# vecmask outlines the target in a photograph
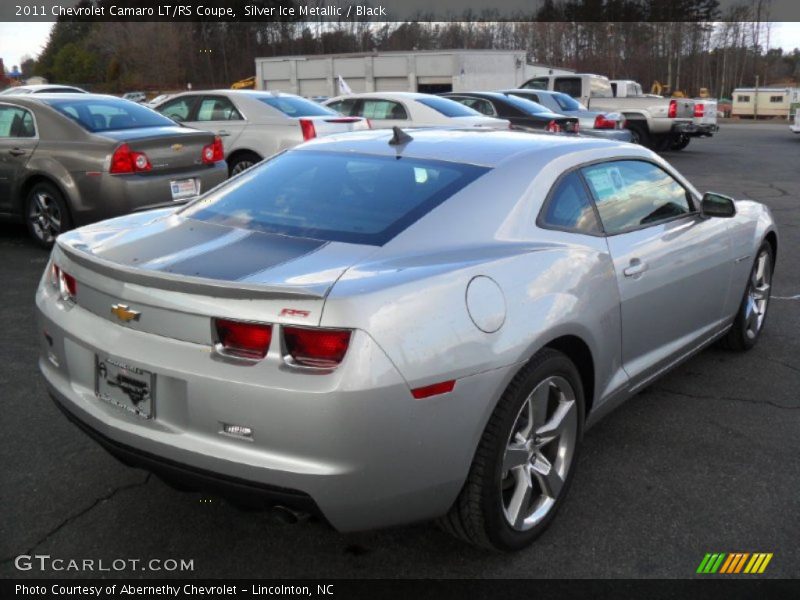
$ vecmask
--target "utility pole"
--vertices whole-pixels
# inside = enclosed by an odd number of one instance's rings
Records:
[[[754,106],[754,122],[758,117],[758,109],[759,87],[759,77],[757,74],[755,77],[755,83]]]

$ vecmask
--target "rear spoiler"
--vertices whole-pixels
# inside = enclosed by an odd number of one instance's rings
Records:
[[[139,269],[118,264],[98,257],[57,241],[53,256],[56,261],[62,257],[83,268],[121,282],[145,286],[170,291],[211,296],[221,298],[244,299],[271,299],[316,300],[325,299],[328,286],[321,290],[317,289],[282,285],[256,284],[186,276],[169,273]]]

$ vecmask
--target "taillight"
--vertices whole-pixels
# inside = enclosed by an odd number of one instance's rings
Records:
[[[268,324],[245,322],[216,318],[214,322],[218,341],[225,354],[248,359],[261,359],[266,356],[271,340],[272,326]]]
[[[554,133],[558,133],[562,131],[562,129],[560,125],[554,121],[550,121],[545,128],[546,131]]]
[[[315,126],[313,121],[309,119],[304,119],[300,118],[299,121],[303,138],[305,142],[316,137],[316,133]]]
[[[702,103],[698,103],[694,105],[694,117],[703,117],[704,115],[704,104]]]
[[[128,145],[123,142],[114,152],[111,158],[109,170],[110,174],[119,174],[149,171],[153,168],[146,154],[132,151]]]
[[[351,336],[351,330],[316,329],[293,327],[282,327],[286,350],[297,365],[320,368],[333,368],[339,365],[346,354]]]
[[[75,278],[61,269],[57,266],[54,263],[51,268],[50,279],[51,284],[58,289],[60,297],[64,300],[74,300],[77,293],[77,282]]]
[[[671,99],[669,104],[668,113],[668,118],[676,118],[677,116],[677,101],[673,99]]]
[[[594,123],[594,129],[616,129],[620,121],[612,119],[609,119],[604,115],[601,114],[596,116]]]
[[[215,136],[214,141],[210,144],[203,147],[202,152],[202,162],[205,164],[213,164],[222,160],[224,160],[224,150],[222,141],[219,136]]]

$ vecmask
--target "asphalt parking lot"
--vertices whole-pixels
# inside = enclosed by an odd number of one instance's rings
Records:
[[[87,577],[93,573],[16,570],[13,557],[22,554],[43,554],[66,559],[194,559],[193,573],[130,571],[97,573],[104,576],[279,577],[426,577],[691,577],[706,552],[774,552],[766,577],[800,576],[800,336],[800,139],[783,124],[727,124],[712,140],[695,140],[685,151],[664,155],[702,191],[710,190],[763,201],[773,209],[781,236],[768,323],[758,346],[746,355],[711,349],[703,352],[627,403],[587,433],[570,495],[553,525],[532,548],[514,555],[497,555],[473,549],[426,524],[390,530],[340,535],[321,522],[281,523],[265,512],[246,512],[217,499],[174,491],[154,477],[119,464],[68,422],[50,401],[36,368],[38,342],[32,297],[48,255],[27,240],[23,226],[0,225],[0,325],[6,336],[0,347],[1,428],[0,447],[0,577]]]

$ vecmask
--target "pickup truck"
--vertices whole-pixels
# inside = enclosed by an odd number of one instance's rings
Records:
[[[693,137],[712,137],[719,129],[717,122],[717,100],[709,98],[694,98],[694,104],[693,115],[694,131],[681,133],[671,146],[670,150],[682,150],[688,145]],[[610,80],[611,87],[615,98],[650,97],[660,97],[655,95],[644,94],[641,86],[638,82],[631,80]]]
[[[603,76],[592,74],[572,74],[568,75],[550,75],[533,78],[522,84],[520,88],[551,90],[563,92],[581,102],[590,109],[620,113],[626,118],[626,128],[630,130],[633,137],[633,141],[660,151],[668,150],[681,143],[681,136],[691,134],[697,131],[697,127],[694,123],[694,101],[689,99],[652,97],[644,95],[640,96],[615,98],[610,80]]]

